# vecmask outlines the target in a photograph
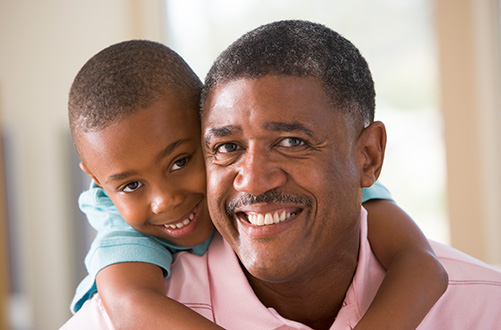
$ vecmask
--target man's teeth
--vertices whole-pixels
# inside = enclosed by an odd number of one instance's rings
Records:
[[[278,211],[273,213],[266,213],[265,215],[261,214],[249,214],[248,213],[247,218],[250,223],[254,225],[261,226],[275,224],[282,222],[290,218],[297,213],[293,212],[289,212],[283,211],[280,214]]]
[[[174,224],[164,224],[164,226],[165,228],[178,229],[183,227],[189,224],[194,217],[195,215],[195,213],[193,213],[189,215],[189,217],[178,223]]]

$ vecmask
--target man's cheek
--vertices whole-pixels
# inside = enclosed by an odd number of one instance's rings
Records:
[[[207,196],[210,214],[217,214],[224,211],[224,193],[229,191],[231,187],[231,180],[226,173],[226,171],[208,168],[207,177],[208,175],[207,188]]]
[[[225,170],[213,165],[214,166],[209,166],[207,167],[208,187],[206,187],[212,191],[217,191],[218,189],[222,189],[222,186],[227,186],[230,180],[228,174]]]

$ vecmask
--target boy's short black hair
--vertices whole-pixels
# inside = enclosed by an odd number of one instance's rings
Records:
[[[70,128],[74,140],[79,134],[103,129],[115,122],[125,118],[139,110],[148,107],[169,93],[169,96],[183,97],[187,99],[187,106],[197,111],[202,84],[200,80],[188,65],[177,53],[160,43],[144,40],[132,40],[115,44],[101,51],[88,60],[78,73],[74,80],[70,90],[68,104]]]
[[[333,106],[355,116],[366,126],[374,121],[375,98],[374,83],[367,63],[358,50],[352,43],[334,31],[320,24],[298,20],[288,20],[267,24],[247,33],[233,43],[217,58],[206,77],[201,99],[202,107],[210,90],[219,84],[242,78],[257,78],[268,74],[285,75],[301,77],[313,77],[322,81],[325,91],[332,101]]]

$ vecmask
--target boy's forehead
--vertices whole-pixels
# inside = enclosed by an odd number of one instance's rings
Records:
[[[200,123],[197,108],[182,101],[186,98],[174,97],[165,97],[148,107],[138,110],[134,113],[109,123],[102,127],[81,132],[74,139],[77,150],[83,159],[90,152],[95,153],[110,154],[108,149],[120,147],[128,141],[133,141],[137,140],[145,141],[149,138],[151,143],[160,144],[166,143],[170,140],[178,138],[199,138],[200,130]]]
[[[199,94],[182,87],[163,86],[157,91],[144,92],[144,95],[124,96],[121,100],[113,99],[109,100],[105,99],[100,102],[102,106],[96,106],[95,102],[87,102],[91,105],[74,106],[80,110],[74,111],[77,116],[72,119],[75,130],[84,132],[100,130],[117,123],[144,110],[156,105],[161,104],[165,111],[171,111],[175,109],[181,110],[191,115],[191,113],[199,114]]]

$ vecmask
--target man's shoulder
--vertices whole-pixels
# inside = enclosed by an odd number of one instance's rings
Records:
[[[207,251],[204,255],[200,256],[183,251],[176,254],[171,267],[171,276],[165,280],[166,295],[171,298],[182,303],[210,320],[214,319],[213,296],[227,289],[226,282],[231,276],[230,274],[237,276],[235,268],[239,266],[235,260],[236,258],[232,249],[225,243],[220,235],[216,231]],[[228,276],[220,276],[219,272],[222,267],[226,270]],[[238,267],[238,271],[242,272]]]
[[[449,273],[449,283],[453,285],[462,283],[467,284],[471,282],[472,283],[480,283],[484,282],[488,285],[493,285],[501,287],[501,272],[495,269],[491,266],[473,257],[458,250],[440,243],[431,241],[432,246],[438,258]]]
[[[114,328],[104,308],[104,306],[98,294],[95,294],[92,298],[85,302],[81,309],[60,328],[60,330],[77,330],[98,329],[102,330],[109,329],[114,329]]]
[[[435,305],[421,324],[419,329],[493,329],[501,324],[501,273],[487,264],[455,249],[436,242],[431,242],[437,256],[449,274],[449,285],[447,290]]]

